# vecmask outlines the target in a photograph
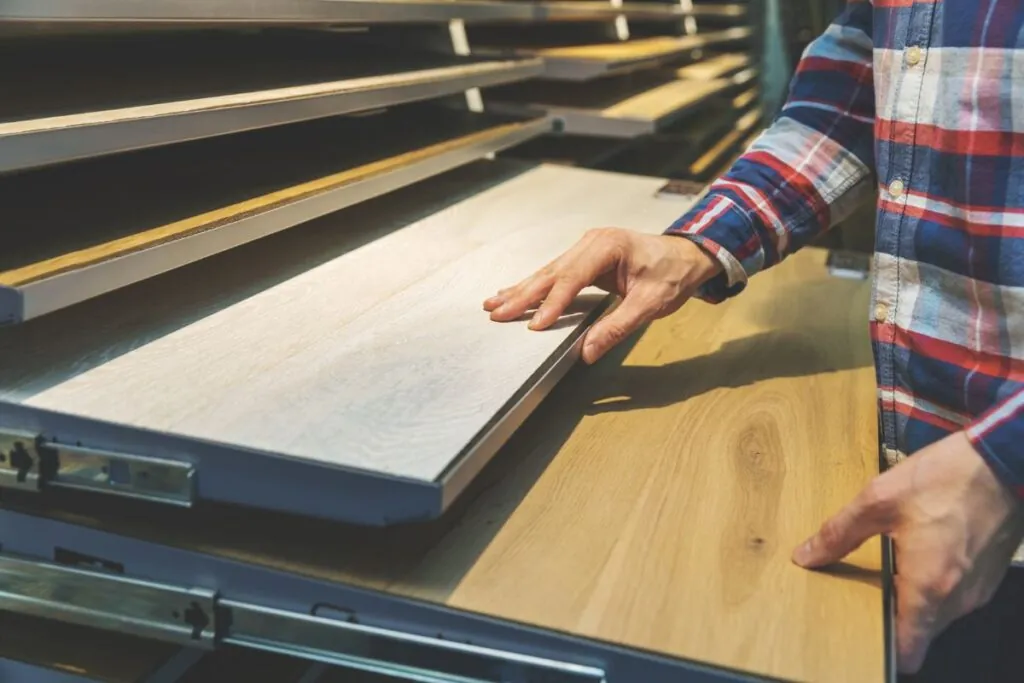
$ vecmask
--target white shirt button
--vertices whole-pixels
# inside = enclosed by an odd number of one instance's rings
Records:
[[[923,57],[923,50],[919,47],[913,46],[907,49],[905,57],[907,65],[912,67],[918,65],[921,61]]]
[[[874,310],[874,317],[876,321],[880,323],[885,322],[888,318],[889,312],[889,308],[886,304],[882,303],[876,303]]]
[[[891,197],[895,199],[899,198],[904,194],[905,188],[904,184],[902,180],[896,179],[891,182],[888,187],[888,191]]]

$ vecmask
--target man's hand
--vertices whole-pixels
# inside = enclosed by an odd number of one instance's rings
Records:
[[[893,539],[896,555],[895,591],[897,608],[896,625],[899,670],[907,674],[919,671],[932,639],[956,619],[986,604],[999,586],[1024,535],[1024,515],[1020,504],[995,476],[961,431],[925,448],[876,478],[853,502],[824,524],[818,533],[794,551],[793,560],[802,567],[820,567],[838,561],[873,536],[886,533]]]
[[[555,323],[581,291],[592,284],[624,298],[619,306],[590,329],[585,336],[582,357],[591,364],[647,321],[670,314],[679,308],[702,283],[717,273],[721,267],[711,255],[687,239],[673,236],[650,235],[619,229],[600,229],[589,232],[572,248],[530,277],[486,300],[484,306],[494,321],[510,321],[519,318],[532,308],[540,304],[530,323],[530,329],[543,330]]]

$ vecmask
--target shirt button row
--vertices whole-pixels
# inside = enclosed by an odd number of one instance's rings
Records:
[[[877,303],[874,310],[874,317],[877,322],[882,323],[887,321],[889,313],[889,308],[886,304],[882,303]]]
[[[923,57],[923,50],[919,47],[913,46],[908,48],[905,56],[907,64],[912,67],[918,65],[921,61]]]
[[[891,182],[888,187],[888,192],[893,199],[899,199],[904,194],[905,186],[902,180],[896,179]]]

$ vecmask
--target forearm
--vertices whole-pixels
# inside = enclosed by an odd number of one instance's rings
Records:
[[[797,69],[786,104],[777,120],[709,191],[702,200],[666,232],[690,238],[716,256],[724,270],[701,291],[705,299],[719,300],[740,292],[750,276],[777,263],[841,220],[854,207],[873,193],[874,96],[872,67],[871,6],[866,2],[851,2],[846,11],[806,52]]]

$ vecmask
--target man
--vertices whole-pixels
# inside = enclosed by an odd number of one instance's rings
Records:
[[[484,302],[494,321],[512,321],[539,304],[530,326],[539,331],[551,325],[583,287],[594,284],[624,297],[619,307],[590,330],[584,341],[583,360],[593,362],[645,322],[677,310],[692,295],[715,303],[741,293],[750,277],[812,241],[879,187],[871,328],[876,365],[881,433],[889,468],[792,555],[795,563],[811,569],[835,562],[874,535],[889,534],[896,547],[898,667],[907,674],[919,671],[933,639],[955,620],[984,606],[998,589],[1024,531],[1024,213],[1024,0],[851,0],[843,14],[806,50],[778,119],[694,208],[661,236],[646,236],[620,229],[596,230],[538,273]],[[1024,666],[1009,673],[953,672],[953,665],[937,664],[950,648],[936,648],[929,660],[929,680],[1024,680]],[[991,641],[1002,626],[986,626],[981,618],[994,604],[962,620],[973,628],[950,646],[956,650],[987,627]],[[1017,609],[1000,605],[1004,617]]]

